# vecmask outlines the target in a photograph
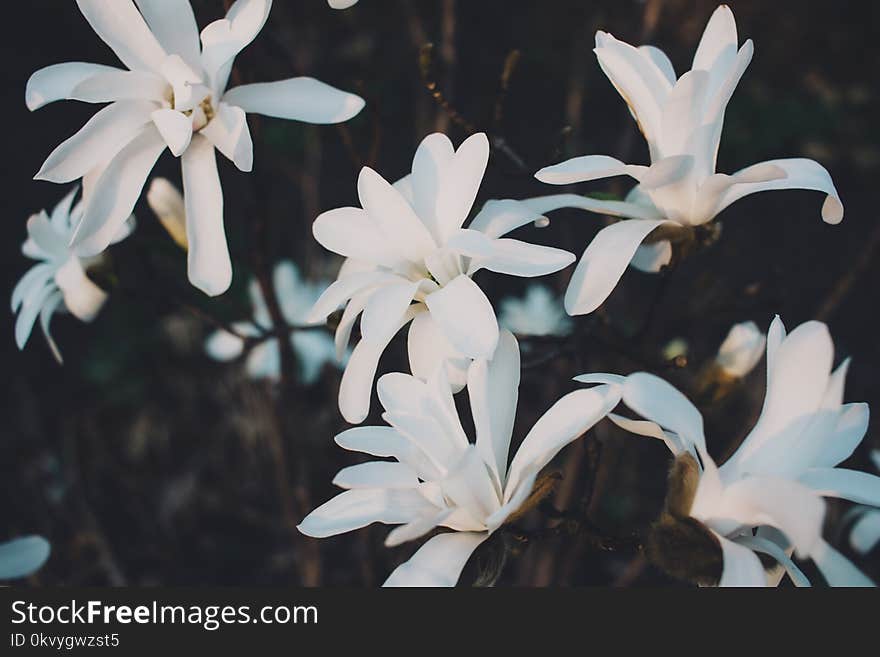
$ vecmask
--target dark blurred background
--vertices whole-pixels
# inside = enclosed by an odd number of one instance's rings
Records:
[[[335,407],[339,373],[329,367],[315,387],[249,381],[239,364],[218,364],[204,356],[203,340],[214,327],[199,317],[199,308],[230,321],[248,316],[246,289],[254,261],[293,258],[311,278],[333,277],[339,264],[312,240],[310,224],[322,210],[356,203],[356,171],[367,162],[392,181],[406,174],[417,143],[432,130],[446,131],[456,144],[476,128],[507,144],[510,154],[494,151],[479,200],[555,193],[530,177],[539,167],[576,154],[599,153],[646,163],[647,151],[623,103],[595,62],[592,36],[600,27],[631,43],[653,43],[668,52],[679,73],[686,70],[715,2],[699,0],[445,0],[421,1],[363,0],[351,10],[332,11],[323,0],[277,1],[262,33],[236,62],[241,80],[265,81],[307,74],[366,97],[368,108],[343,128],[261,119],[252,123],[256,166],[249,176],[219,157],[226,201],[226,226],[236,267],[233,289],[211,301],[186,283],[184,257],[141,201],[136,234],[110,251],[115,290],[96,322],[86,325],[59,314],[52,326],[67,363],[56,365],[37,328],[22,354],[13,343],[13,315],[0,324],[0,350],[7,372],[0,383],[0,538],[39,532],[53,543],[52,557],[30,581],[39,585],[375,585],[414,550],[412,543],[390,551],[381,545],[388,528],[376,527],[318,542],[299,535],[293,527],[308,510],[332,496],[331,475],[360,458],[335,447],[331,438],[346,426]],[[690,344],[685,367],[654,369],[692,395],[700,365],[712,356],[732,323],[752,319],[765,330],[777,312],[790,328],[813,317],[829,322],[840,359],[853,356],[845,400],[880,404],[877,296],[880,231],[874,198],[880,167],[878,8],[874,2],[825,0],[731,1],[742,39],[754,39],[756,54],[728,109],[718,167],[726,173],[771,157],[814,157],[830,170],[846,207],[845,222],[833,228],[820,222],[820,194],[796,191],[754,195],[724,211],[719,243],[689,258],[667,279],[629,271],[601,313],[623,337],[639,334],[635,351],[651,360],[675,337]],[[19,253],[29,214],[55,204],[68,188],[31,180],[46,155],[96,111],[93,106],[66,101],[29,114],[22,99],[29,74],[45,65],[66,61],[117,62],[70,1],[33,0],[6,8],[2,42],[3,200],[0,276],[6,295],[31,263]],[[663,445],[621,434],[605,423],[563,452],[555,465],[564,476],[552,499],[559,508],[585,508],[592,523],[613,535],[643,530],[662,505],[669,457]],[[636,555],[596,549],[588,540],[566,538],[523,544],[502,572],[501,584],[654,585],[673,583]],[[585,371],[629,372],[647,367],[643,358],[588,338],[569,348],[538,343],[526,354],[515,442],[559,396],[574,388],[570,377]],[[761,407],[764,364],[720,401],[698,400],[707,420],[710,451],[721,458],[745,435]],[[596,215],[562,211],[547,229],[525,228],[524,238],[581,252],[604,219]],[[479,281],[494,302],[525,289],[528,281],[483,272]],[[418,53],[426,42],[435,44],[426,70],[456,112],[440,107],[426,89]],[[380,363],[380,372],[407,370],[402,333]],[[193,0],[200,27],[224,14],[223,0]],[[877,419],[849,466],[868,469],[868,450],[880,447]],[[839,521],[846,506],[832,503],[827,534],[850,555]],[[179,165],[166,153],[155,172],[179,181]],[[503,94],[502,72],[514,49],[521,53]],[[544,280],[562,295],[572,268]],[[880,554],[856,561],[877,580]],[[269,239],[257,240],[251,227],[263,216]],[[603,183],[579,191],[626,191]]]

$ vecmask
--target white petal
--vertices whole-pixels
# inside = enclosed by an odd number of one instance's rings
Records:
[[[313,234],[316,240],[327,249],[348,258],[353,258],[360,261],[394,267],[404,261],[397,247],[397,240],[389,241],[388,237],[381,232],[377,223],[366,211],[359,208],[344,207],[327,211],[318,216],[313,225]]]
[[[98,254],[108,246],[130,216],[151,170],[166,146],[156,129],[151,127],[146,129],[126,146],[114,157],[95,184],[95,188],[87,199],[83,217],[76,230],[72,244],[81,256],[90,256]]]
[[[363,421],[368,414],[373,381],[375,377],[379,359],[388,344],[378,344],[365,340],[361,340],[354,349],[342,377],[339,392],[339,405],[340,411],[345,419],[352,424],[357,424]],[[399,321],[395,332],[411,320],[415,313],[412,305],[405,315]]]
[[[165,178],[154,178],[148,190],[146,198],[149,205],[173,240],[180,246],[184,248],[188,247],[186,232],[186,219],[184,199],[180,191]]]
[[[34,72],[29,79],[26,86],[25,97],[26,105],[29,110],[33,111],[50,103],[70,98],[74,89],[81,83],[96,75],[122,71],[116,68],[103,65],[79,62],[68,62],[45,67]]]
[[[51,222],[45,212],[32,215],[27,222],[27,230],[30,242],[37,247],[43,258],[57,260],[65,257],[67,253],[67,239]]]
[[[136,0],[137,5],[147,24],[158,41],[167,53],[180,55],[191,68],[199,68],[201,64],[199,34],[197,25],[190,0]]]
[[[599,373],[593,373],[575,376],[572,380],[580,383],[591,384],[600,384],[621,385],[625,382],[627,377],[615,374]]]
[[[35,179],[59,183],[72,181],[83,176],[93,168],[113,158],[128,144],[143,133],[151,120],[151,114],[157,105],[151,101],[137,100],[116,102],[104,108],[94,115],[78,132],[54,149],[35,176]]]
[[[436,240],[440,243],[444,240],[444,232],[438,219],[438,201],[455,156],[455,149],[447,136],[441,133],[434,133],[425,137],[419,145],[413,158],[412,173],[409,177],[412,190],[411,202],[416,212]]]
[[[658,242],[647,244],[641,243],[629,265],[640,271],[648,273],[656,273],[671,262],[673,253],[671,243],[667,240],[662,240]]]
[[[324,538],[364,527],[375,522],[390,524],[396,524],[409,522],[432,510],[433,506],[416,490],[353,489],[343,492],[312,511],[298,526],[299,531],[308,536],[316,538]]]
[[[648,45],[644,45],[637,48],[641,53],[656,66],[660,73],[669,81],[670,85],[674,85],[677,79],[677,75],[671,62],[668,57],[663,51],[656,47]]]
[[[234,163],[240,171],[251,172],[253,165],[253,145],[245,113],[241,108],[221,101],[214,118],[199,132],[218,148],[220,152]]]
[[[30,575],[41,567],[49,557],[50,551],[50,545],[44,538],[37,536],[29,536],[11,540],[0,544],[0,580],[16,579]]]
[[[608,417],[614,424],[631,433],[638,435],[656,438],[663,441],[667,446],[672,454],[677,456],[684,451],[691,451],[689,447],[682,444],[682,442],[676,434],[665,431],[657,424],[653,422],[645,420],[634,420],[617,415],[613,413],[609,413]]]
[[[159,71],[166,54],[131,0],[76,0],[79,8],[94,30],[130,70],[146,70]]]
[[[64,301],[63,295],[59,290],[48,297],[40,311],[40,322],[43,333],[47,343],[54,357],[59,364],[63,364],[63,359],[57,344],[51,335],[50,330],[50,326],[51,318]]]
[[[693,60],[692,69],[710,70],[724,51],[731,48],[736,49],[738,42],[737,30],[733,13],[727,5],[721,5],[713,13],[705,28]]]
[[[359,175],[358,182],[358,194],[362,205],[370,218],[384,235],[385,240],[398,245],[397,251],[414,262],[421,262],[426,255],[436,249],[436,245],[428,230],[403,196],[377,173],[369,167],[363,167]]]
[[[491,358],[497,345],[499,337],[498,327],[493,308],[481,289],[467,276],[461,275],[442,288],[428,295],[425,300],[433,318],[454,347],[463,354],[473,358]]]
[[[709,82],[709,73],[701,70],[693,70],[685,73],[675,84],[665,102],[662,114],[662,128],[658,141],[658,145],[662,153],[667,156],[685,153],[691,136],[701,126],[704,119],[706,99]]]
[[[555,165],[544,167],[534,175],[539,181],[550,184],[564,185],[589,181],[622,175],[632,175],[630,166],[615,158],[603,155],[590,155],[576,157]]]
[[[602,386],[587,389],[577,390],[564,396],[542,415],[525,437],[512,461],[505,490],[505,501],[510,499],[526,474],[536,472],[545,466],[564,447],[583,434],[604,417],[616,406],[620,399],[618,386]]]
[[[786,552],[778,545],[772,541],[758,536],[743,536],[736,539],[737,543],[754,551],[760,552],[772,556],[786,570],[795,586],[800,587],[810,587],[810,582],[804,574],[794,563]]]
[[[641,372],[628,376],[623,387],[623,402],[641,416],[654,422],[678,435],[688,444],[696,446],[701,450],[705,450],[705,442],[702,417],[698,409],[680,392],[667,382],[652,374]]]
[[[444,497],[450,501],[450,505],[466,513],[479,523],[499,509],[501,502],[498,491],[492,482],[486,464],[481,457],[478,449],[472,444],[466,447],[459,460],[451,466],[449,475],[440,483]]]
[[[471,360],[456,350],[440,327],[429,312],[423,312],[415,316],[408,333],[407,345],[410,368],[414,375],[426,381],[437,371],[441,363],[445,364],[446,373],[455,393],[464,388],[468,367]]]
[[[68,98],[91,103],[100,103],[124,100],[147,100],[161,103],[165,98],[168,84],[161,76],[151,72],[141,71],[125,71],[112,69],[106,72],[95,74],[77,84],[69,93]]]
[[[394,489],[405,489],[418,487],[419,481],[417,474],[409,466],[402,463],[381,461],[372,461],[342,468],[335,476],[332,483],[339,487],[349,489],[379,488]]]
[[[822,220],[830,224],[836,224],[842,222],[844,209],[838,193],[827,170],[815,161],[801,158],[775,160],[760,163],[736,173],[736,176],[748,174],[749,169],[770,165],[780,168],[788,175],[784,178],[779,178],[765,182],[742,183],[734,185],[719,198],[717,211],[719,212],[737,200],[750,194],[765,191],[791,189],[801,189],[818,191],[826,194],[822,209]]]
[[[880,511],[876,510],[871,510],[866,512],[853,524],[850,534],[850,543],[855,550],[860,554],[864,555],[871,551],[880,541]]]
[[[88,278],[78,258],[72,257],[55,273],[55,282],[63,293],[65,305],[72,314],[82,321],[87,322],[92,321],[103,306],[108,297],[106,293]]]
[[[48,263],[41,263],[33,266],[19,281],[13,290],[11,301],[11,312],[16,313],[24,300],[43,288],[54,275],[55,269],[55,265]]]
[[[571,315],[588,314],[600,306],[608,297],[620,279],[642,241],[656,228],[666,222],[662,221],[635,220],[624,220],[603,229],[599,232],[584,252],[573,274],[565,295],[565,310]]]
[[[418,282],[403,281],[384,286],[374,292],[366,306],[361,319],[361,330],[363,339],[386,345],[399,328],[399,323],[409,307],[415,293],[419,286]]]
[[[215,21],[204,28],[200,35],[202,43],[202,62],[211,79],[215,93],[221,94],[226,86],[235,56],[251,42],[261,30],[267,19],[271,6],[271,0],[236,0],[230,8],[225,18]]]
[[[167,108],[156,110],[151,114],[151,118],[174,156],[179,157],[188,147],[193,135],[191,119],[181,112]]]
[[[489,158],[489,146],[488,139],[484,133],[477,133],[467,138],[458,148],[442,179],[436,205],[437,213],[437,225],[441,239],[462,226],[472,207],[480,187]]]
[[[829,586],[836,587],[874,587],[875,585],[867,576],[862,573],[843,555],[822,540],[810,556],[816,564]]]
[[[16,343],[19,349],[23,349],[29,337],[37,317],[56,289],[54,285],[48,284],[41,288],[30,290],[28,296],[24,299],[15,323],[15,337]]]
[[[721,544],[723,559],[723,570],[721,578],[718,584],[719,587],[763,587],[767,585],[766,575],[761,562],[752,550],[717,534],[716,535]]]
[[[880,506],[880,477],[864,472],[838,468],[815,468],[805,472],[799,477],[799,481],[824,496],[836,497],[871,506]]]
[[[510,331],[501,331],[498,347],[491,361],[475,361],[469,370],[467,387],[476,431],[476,446],[483,460],[493,472],[500,488],[506,477],[509,448],[515,419],[520,378],[520,356],[518,343]]]
[[[343,91],[310,77],[299,77],[275,82],[248,84],[231,89],[222,97],[225,103],[237,106],[246,112],[261,114],[278,118],[301,121],[314,124],[333,124],[347,121],[355,116],[363,109],[365,102],[358,96]]]
[[[363,294],[365,304],[375,291],[387,285],[399,283],[405,279],[396,275],[381,271],[373,271],[342,276],[324,291],[306,316],[306,323],[311,324],[319,322],[335,311],[338,307],[356,295]]]
[[[754,322],[749,321],[733,325],[721,345],[716,358],[716,362],[728,375],[740,378],[746,376],[755,366],[764,353],[766,345],[766,337],[760,330]]]
[[[406,542],[420,538],[441,524],[455,512],[453,509],[444,509],[434,515],[427,515],[404,525],[401,525],[393,529],[386,538],[384,543],[386,547],[394,547]]]
[[[227,245],[223,221],[223,198],[213,145],[199,135],[195,135],[191,144],[184,154],[182,160],[183,181],[189,249],[188,254],[188,276],[191,283],[210,296],[221,294],[227,290],[232,281],[232,267]]]
[[[228,361],[237,358],[243,351],[244,343],[241,338],[226,331],[222,330],[217,330],[210,335],[205,343],[205,349],[208,355],[212,358],[219,361]]]
[[[429,540],[408,560],[395,569],[382,586],[389,587],[454,587],[465,565],[472,554],[481,543],[489,537],[487,532],[450,532],[437,535]]]

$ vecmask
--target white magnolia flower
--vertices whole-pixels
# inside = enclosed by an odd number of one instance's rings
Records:
[[[150,185],[146,197],[148,204],[172,239],[182,248],[188,248],[188,243],[186,231],[186,221],[185,202],[182,194],[171,182],[164,178],[155,178]]]
[[[444,367],[437,367],[428,382],[403,373],[382,375],[377,385],[387,427],[356,427],[337,435],[336,442],[344,448],[380,457],[392,457],[394,461],[371,461],[341,469],[333,482],[346,490],[310,513],[298,527],[305,535],[320,538],[351,531],[376,522],[399,525],[389,533],[385,543],[390,547],[421,537],[440,526],[453,530],[433,537],[389,576],[385,586],[454,586],[472,552],[519,509],[531,492],[538,473],[562,448],[588,430],[619,402],[617,386],[601,386],[572,392],[555,403],[532,427],[508,466],[508,456],[517,403],[520,372],[519,348],[513,334],[503,330],[494,360],[476,360],[468,370],[467,385],[476,433],[476,443],[470,443],[461,425]]]
[[[880,542],[880,510],[872,507],[862,506],[854,510],[856,520],[850,531],[850,543],[855,550],[861,554],[866,554],[875,548]],[[880,472],[880,450],[872,450],[871,459],[876,469]]]
[[[290,326],[301,327],[315,323],[307,321],[307,314],[328,284],[303,281],[295,264],[289,260],[277,263],[273,273],[275,287],[281,311]],[[325,364],[329,362],[337,363],[335,342],[323,329],[294,329],[290,333],[290,341],[299,364],[301,381],[308,385],[317,381]],[[273,336],[256,344],[247,355],[246,366],[249,376],[255,379],[266,378],[276,380],[280,377],[281,365],[278,338]],[[256,337],[272,331],[273,324],[258,281],[252,280],[249,289],[253,312],[252,321],[234,323],[232,327],[242,335]],[[228,361],[240,356],[244,348],[244,342],[240,337],[221,329],[211,334],[205,342],[206,353],[216,360]]]
[[[649,144],[651,166],[626,164],[608,155],[581,156],[540,170],[535,176],[545,183],[563,185],[623,175],[636,179],[639,183],[623,201],[599,200],[568,193],[529,200],[526,204],[539,215],[561,207],[574,207],[627,219],[602,229],[585,251],[573,275],[565,299],[566,310],[573,315],[590,313],[603,303],[619,281],[628,264],[644,271],[657,271],[671,261],[672,247],[664,235],[652,243],[639,246],[661,225],[671,232],[707,223],[733,202],[755,192],[784,189],[808,189],[826,193],[821,218],[833,225],[843,220],[844,209],[829,174],[819,163],[801,158],[772,160],[747,167],[731,175],[716,173],[716,161],[726,107],[754,52],[750,39],[740,49],[733,14],[727,6],[717,8],[706,28],[689,71],[677,78],[668,57],[654,46],[633,47],[604,32],[597,32],[595,53],[604,72],[624,99]]]
[[[757,365],[764,353],[766,344],[766,336],[753,321],[734,324],[719,349],[715,362],[726,375],[735,378],[743,378]]]
[[[0,580],[10,580],[28,576],[40,568],[48,558],[50,551],[50,545],[44,538],[37,536],[27,536],[0,543]]]
[[[500,302],[499,325],[514,333],[521,335],[546,336],[560,336],[568,334],[571,329],[571,320],[566,314],[560,301],[545,285],[533,284],[528,287],[524,298],[506,298]]]
[[[103,306],[108,295],[87,276],[85,269],[96,259],[79,257],[69,245],[71,236],[83,213],[83,201],[73,203],[79,189],[75,188],[56,205],[50,215],[44,210],[31,216],[27,223],[28,237],[22,247],[23,255],[38,261],[20,280],[13,291],[11,301],[12,313],[18,312],[15,328],[15,338],[19,349],[24,349],[38,315],[43,333],[56,359],[61,362],[61,354],[49,331],[52,315],[58,310],[66,310],[82,321],[91,322]],[[115,243],[127,237],[134,228],[134,218],[130,216],[118,229],[110,243]]]
[[[53,65],[35,72],[27,83],[26,102],[31,111],[56,100],[68,99],[110,104],[93,116],[84,127],[52,152],[35,178],[60,183],[85,178],[87,205],[73,240],[81,255],[94,255],[105,249],[135,205],[152,167],[166,148],[181,159],[187,219],[189,281],[209,295],[218,295],[230,287],[232,271],[223,224],[223,199],[215,156],[215,147],[243,171],[251,171],[253,156],[246,112],[313,123],[336,123],[350,119],[362,109],[364,100],[307,77],[226,88],[235,56],[257,36],[268,16],[272,0],[235,0],[225,18],[207,25],[200,36],[189,0],[137,0],[137,7],[132,0],[77,0],[80,9],[97,34],[108,44],[128,70],[77,62]]]
[[[576,380],[603,384],[618,382],[624,404],[645,420],[632,420],[612,414],[608,417],[629,432],[662,439],[676,456],[690,452],[703,465],[689,514],[710,530],[720,543],[724,565],[720,586],[760,586],[779,582],[766,573],[755,552],[769,555],[783,566],[796,585],[809,585],[806,578],[789,557],[792,549],[799,558],[811,558],[831,586],[871,585],[870,581],[821,537],[825,510],[824,497],[836,497],[874,506],[880,505],[880,477],[835,467],[851,455],[867,431],[869,411],[865,403],[842,404],[848,360],[832,372],[834,346],[825,324],[807,321],[787,336],[778,316],[772,323],[767,338],[767,391],[760,418],[735,453],[719,468],[707,452],[701,414],[678,390],[657,377],[643,372],[620,378],[612,375],[584,375]]]
[[[574,261],[574,255],[561,250],[501,237],[532,219],[520,213],[504,214],[505,202],[497,202],[478,214],[466,229],[461,228],[475,200],[488,161],[490,144],[482,132],[467,138],[456,151],[447,137],[438,133],[425,137],[414,156],[412,173],[392,186],[370,167],[362,168],[358,181],[358,192],[362,208],[348,207],[326,211],[315,220],[312,234],[324,247],[347,258],[336,281],[319,300],[309,317],[321,321],[342,304],[347,303],[336,333],[337,345],[346,345],[359,314],[362,338],[355,348],[340,385],[339,406],[348,422],[361,423],[368,414],[370,395],[379,358],[395,334],[409,322],[408,347],[411,372],[424,381],[445,360],[452,385],[460,390],[471,358],[491,358],[499,339],[498,323],[490,301],[471,277],[481,269],[530,278],[558,271]]]

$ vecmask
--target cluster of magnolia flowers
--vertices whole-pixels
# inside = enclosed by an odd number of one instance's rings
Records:
[[[599,31],[595,50],[600,66],[627,104],[648,144],[651,164],[627,164],[606,155],[586,155],[540,169],[537,179],[560,186],[627,174],[639,183],[621,200],[601,200],[572,193],[491,201],[472,213],[491,151],[485,134],[472,134],[457,147],[443,134],[430,134],[418,145],[409,174],[393,182],[365,166],[356,181],[360,207],[333,208],[314,219],[313,236],[322,246],[346,259],[332,284],[306,282],[292,262],[278,263],[273,277],[304,382],[315,381],[326,361],[344,366],[337,402],[346,421],[360,425],[369,415],[374,380],[385,425],[352,427],[334,438],[342,448],[379,458],[341,469],[333,483],[345,490],[313,511],[299,525],[300,532],[319,539],[379,523],[396,525],[385,540],[388,547],[429,536],[411,558],[391,573],[385,585],[453,586],[476,548],[521,513],[544,467],[565,447],[605,418],[634,435],[662,440],[674,457],[665,508],[644,542],[650,558],[672,575],[706,585],[777,585],[786,573],[796,586],[810,583],[793,559],[811,559],[829,585],[870,585],[870,580],[822,537],[827,496],[855,501],[852,544],[860,553],[872,548],[880,532],[880,477],[837,467],[860,445],[868,426],[868,405],[842,402],[848,359],[834,369],[834,346],[825,324],[809,321],[788,333],[777,316],[766,335],[752,322],[733,326],[711,367],[731,380],[744,378],[766,354],[766,393],[762,413],[738,449],[720,465],[709,454],[700,411],[680,392],[653,374],[586,373],[574,378],[585,386],[560,398],[537,421],[510,457],[520,378],[520,336],[562,336],[572,332],[572,316],[593,313],[612,292],[628,265],[647,272],[659,272],[712,219],[738,198],[760,191],[797,188],[823,192],[822,220],[835,225],[843,219],[843,207],[827,170],[811,159],[782,159],[756,164],[730,175],[715,171],[726,106],[753,55],[752,41],[740,45],[732,12],[724,5],[711,16],[689,70],[678,77],[665,53],[652,46],[634,47]],[[131,232],[133,209],[157,159],[167,149],[182,162],[183,196],[167,180],[153,180],[146,199],[174,239],[188,250],[190,282],[210,296],[226,291],[232,277],[214,149],[248,172],[253,162],[246,113],[317,123],[344,122],[361,111],[363,100],[308,77],[226,88],[234,58],[258,33],[269,16],[270,0],[240,0],[199,35],[189,0],[77,0],[82,13],[126,69],[71,62],[41,69],[28,81],[27,103],[31,110],[62,98],[109,104],[50,155],[37,177],[61,183],[82,181],[52,212],[31,216],[24,253],[38,261],[13,292],[17,342],[22,348],[38,316],[55,355],[61,356],[48,331],[51,315],[62,308],[85,322],[94,318],[107,296],[86,274],[94,258]],[[503,299],[499,316],[473,276],[482,269],[530,279],[564,270],[577,259],[573,253],[507,236],[522,226],[545,222],[544,214],[560,208],[581,209],[622,219],[597,232],[574,270],[562,306],[545,286],[531,285],[523,299]],[[251,285],[252,318],[210,335],[205,350],[217,360],[242,356],[247,338],[272,335],[272,320],[257,283]],[[279,377],[279,337],[275,334],[247,353],[246,369],[255,378]],[[410,373],[377,374],[380,356],[405,326]],[[468,438],[453,397],[466,389],[476,436]],[[313,329],[342,307],[334,338]],[[681,551],[693,548],[710,557],[688,564]],[[352,6],[353,0],[329,0],[337,10]],[[359,322],[357,344],[348,345]]]

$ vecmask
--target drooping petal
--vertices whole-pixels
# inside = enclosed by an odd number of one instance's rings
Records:
[[[96,255],[107,247],[130,216],[147,178],[155,163],[166,147],[156,128],[148,127],[135,138],[113,158],[96,183],[93,191],[87,198],[83,217],[75,232],[72,245],[82,257]]]
[[[167,53],[180,55],[191,68],[198,69],[201,65],[199,34],[197,25],[190,0],[135,0],[138,7],[152,33]]]
[[[217,168],[214,147],[210,142],[199,135],[195,135],[191,144],[184,154],[182,160],[183,181],[189,249],[188,254],[188,276],[191,283],[210,296],[215,296],[227,291],[232,279],[232,267],[228,249],[223,221],[223,196]]]
[[[11,312],[16,313],[25,299],[44,287],[54,275],[55,265],[48,263],[41,263],[33,266],[19,281],[13,290],[11,298]]]
[[[274,82],[249,84],[230,89],[223,97],[224,103],[241,108],[244,112],[260,114],[273,117],[316,124],[333,124],[347,121],[357,115],[364,107],[365,101],[358,96],[338,89],[332,86],[310,77],[298,77]]]
[[[638,435],[656,438],[663,441],[667,446],[672,454],[676,456],[685,451],[692,451],[692,446],[683,444],[677,435],[671,432],[664,431],[657,423],[646,420],[634,420],[617,415],[609,412],[608,419],[618,426],[627,431]]]
[[[92,321],[103,306],[109,296],[87,276],[78,258],[72,256],[65,264],[58,269],[55,275],[55,282],[63,294],[66,308],[81,321],[88,322]]]
[[[833,587],[874,587],[875,583],[860,571],[842,554],[824,541],[820,542],[810,555],[828,584]]]
[[[123,64],[131,70],[143,70],[159,72],[166,53],[131,0],[77,0],[77,4],[86,19],[98,35],[114,52]]]
[[[323,320],[341,305],[356,295],[363,295],[365,305],[376,290],[388,285],[399,283],[405,279],[394,274],[381,271],[373,271],[342,276],[324,291],[306,316],[306,323],[312,324]]]
[[[761,562],[752,550],[720,535],[716,535],[720,542],[723,556],[723,570],[721,578],[718,584],[719,587],[763,587],[767,585],[766,576]]]
[[[784,569],[788,574],[795,586],[800,587],[811,587],[810,582],[804,574],[794,563],[787,553],[778,545],[774,542],[765,538],[758,536],[744,536],[736,538],[736,543],[746,547],[754,551],[761,552],[774,558]]]
[[[427,541],[410,559],[396,568],[384,583],[383,587],[452,587],[456,584],[467,561],[479,545],[489,537],[487,532],[448,532],[436,536]]]
[[[419,286],[419,282],[401,281],[384,286],[374,292],[367,303],[361,319],[361,333],[363,339],[386,345],[399,328],[399,322],[408,309]]]
[[[43,164],[35,179],[59,183],[68,182],[84,176],[93,168],[112,159],[127,145],[144,132],[151,121],[151,114],[156,108],[156,104],[150,101],[140,100],[129,100],[114,103],[100,110],[75,134],[55,148]]]
[[[30,290],[27,297],[23,301],[17,317],[14,330],[16,343],[19,349],[23,349],[32,331],[33,325],[42,309],[56,289],[54,285],[46,284],[42,288]]]
[[[648,373],[639,372],[627,377],[622,393],[624,403],[641,416],[654,422],[678,435],[686,445],[693,445],[701,450],[705,450],[705,441],[702,416],[699,411],[681,392],[659,377]]]
[[[653,230],[667,222],[660,220],[624,220],[603,229],[599,232],[584,252],[573,274],[565,295],[565,309],[571,315],[579,315],[591,313],[606,300],[620,279],[641,243]]]
[[[841,468],[815,468],[806,471],[798,477],[799,481],[824,496],[841,498],[862,504],[880,507],[880,477],[869,473]]]
[[[40,568],[48,558],[50,553],[50,545],[44,538],[37,536],[29,536],[14,539],[0,544],[0,580],[8,580],[28,576]]]
[[[220,102],[215,117],[199,132],[206,138],[225,156],[233,162],[240,171],[249,172],[253,169],[253,145],[244,110],[224,102]]]
[[[565,185],[624,175],[631,175],[639,170],[613,157],[602,155],[590,155],[576,157],[557,164],[542,168],[534,175],[538,180],[548,184]]]
[[[788,176],[764,182],[755,182],[736,184],[730,187],[718,200],[718,212],[742,197],[755,193],[765,191],[792,189],[802,189],[822,192],[826,195],[821,212],[823,221],[830,224],[837,224],[842,221],[844,214],[843,204],[827,170],[815,161],[803,158],[773,160],[756,164],[733,175],[746,174],[751,168],[772,165],[783,170]]]
[[[180,111],[164,108],[152,112],[151,117],[154,124],[160,133],[174,156],[179,157],[188,147],[193,135],[191,119]]]
[[[387,524],[398,524],[412,521],[435,508],[417,490],[407,489],[389,490],[373,488],[347,490],[312,511],[297,527],[305,535],[316,538],[323,538],[343,533],[364,527],[375,522]]]
[[[520,378],[520,359],[519,346],[514,336],[509,331],[503,330],[500,335],[499,343],[492,361],[475,361],[469,370],[467,387],[476,431],[476,447],[485,462],[494,474],[501,494],[506,477],[509,448],[515,419]]]
[[[26,106],[30,111],[34,111],[50,103],[71,98],[73,90],[83,82],[94,76],[109,73],[122,72],[119,68],[96,64],[80,62],[69,62],[47,66],[38,70],[32,74],[26,85],[25,98]]]
[[[442,288],[428,295],[425,300],[433,318],[441,328],[454,348],[463,354],[473,358],[491,358],[498,343],[499,331],[493,308],[483,292],[468,276],[460,275]]]
[[[536,472],[545,466],[564,447],[582,435],[612,410],[619,403],[620,397],[619,387],[602,385],[593,388],[577,390],[566,395],[556,402],[535,424],[524,439],[511,463],[505,490],[505,501],[510,500],[527,472]]]

